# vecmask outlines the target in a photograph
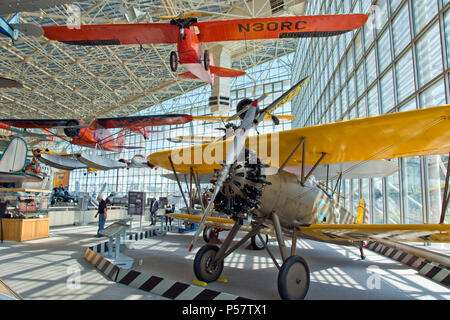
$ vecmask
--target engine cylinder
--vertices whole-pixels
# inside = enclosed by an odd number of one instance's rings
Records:
[[[247,161],[237,162],[232,166],[228,177],[215,200],[215,210],[235,218],[240,217],[246,218],[248,213],[252,214],[255,219],[265,220],[270,219],[273,212],[277,212],[282,227],[288,229],[300,225],[319,223],[335,223],[343,222],[343,216],[348,216],[347,211],[339,206],[326,192],[319,187],[315,181],[309,181],[302,185],[299,177],[291,173],[283,171],[270,175],[265,174],[267,167],[258,158],[256,162]]]

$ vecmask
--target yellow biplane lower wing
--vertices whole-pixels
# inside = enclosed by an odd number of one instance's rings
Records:
[[[450,225],[442,224],[363,224],[365,225],[357,224],[353,225],[345,224],[315,224],[307,226],[302,226],[297,228],[304,234],[315,239],[328,242],[339,241],[376,241],[381,240],[399,242],[450,242]]]
[[[399,242],[431,242],[450,243],[450,225],[444,224],[354,224],[313,224],[308,226],[301,226],[297,228],[302,234],[316,240],[328,242],[357,241],[376,241],[381,240]],[[228,230],[232,228],[234,220],[225,218],[215,217],[207,217],[206,221],[206,225],[210,227],[216,227]],[[194,223],[198,223],[201,219],[201,215],[177,214],[169,214],[170,217],[181,219]],[[274,231],[265,227],[260,233],[275,235]],[[241,231],[250,231],[251,226],[242,226]]]
[[[233,227],[235,221],[231,219],[216,217],[207,217],[206,220],[205,225],[209,227],[214,227],[229,230]],[[202,216],[198,215],[180,214],[168,214],[170,217],[188,221],[192,223],[199,223],[202,217]],[[260,233],[265,234],[275,235],[273,231],[266,228],[260,229]],[[241,226],[240,230],[245,231],[250,231],[252,227],[243,225],[245,226]]]

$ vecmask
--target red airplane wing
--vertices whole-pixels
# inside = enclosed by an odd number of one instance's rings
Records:
[[[166,115],[161,115],[139,116],[124,117],[112,118],[100,118],[96,120],[96,123],[99,127],[108,129],[111,128],[121,128],[142,127],[183,124],[186,123],[191,122],[193,119],[192,115],[184,114],[168,114]]]
[[[134,116],[130,117],[104,118],[96,119],[93,123],[93,128],[101,128],[105,129],[112,128],[119,128],[142,127],[152,126],[171,125],[182,124],[190,122],[193,120],[193,116],[186,114],[168,114],[166,115]],[[38,128],[43,129],[59,127],[77,127],[77,124],[74,119],[0,119],[0,123],[3,123],[2,127],[7,125],[22,128]]]
[[[238,70],[231,69],[215,66],[210,66],[210,69],[212,73],[220,77],[237,77],[246,74],[246,72]]]
[[[276,17],[212,21],[198,22],[196,25],[201,33],[198,36],[200,42],[209,42],[266,39],[289,38],[320,37],[324,37],[338,35],[358,28],[366,23],[368,16],[363,14],[344,14],[340,15],[293,16],[289,17]]]
[[[44,31],[44,36],[49,39],[76,45],[115,45],[138,44],[165,43],[177,43],[179,36],[179,31],[178,27],[169,23],[144,23],[140,24],[109,24],[83,25],[78,28],[70,28],[66,26],[51,26],[43,27]]]

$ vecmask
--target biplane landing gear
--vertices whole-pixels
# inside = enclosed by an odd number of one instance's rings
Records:
[[[205,227],[203,230],[203,238],[206,243],[221,243],[218,237],[220,232],[222,229],[211,227]]]
[[[218,246],[212,245],[205,245],[198,251],[195,257],[194,262],[194,272],[197,279],[208,283],[215,281],[219,278],[223,270],[224,263],[223,259],[216,261],[216,255],[219,250]]]
[[[359,245],[360,255],[361,260],[365,260],[366,256],[365,256],[363,248],[367,246],[365,245],[367,245],[365,241],[361,241]]]
[[[267,234],[262,236],[263,238],[263,241],[256,235],[252,236],[251,239],[251,243],[253,250],[263,250],[268,242],[268,236]],[[263,242],[264,240],[265,244],[264,244]]]
[[[286,259],[281,267],[279,271],[278,280],[278,290],[281,298],[285,300],[302,300],[306,295],[308,291],[309,287],[310,279],[310,275],[309,268],[305,260],[299,256],[295,255]]]
[[[178,61],[177,53],[174,51],[173,50],[170,54],[170,67],[172,72],[176,72],[177,71]]]

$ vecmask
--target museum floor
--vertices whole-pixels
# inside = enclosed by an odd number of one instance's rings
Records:
[[[63,300],[167,300],[164,297],[111,281],[83,258],[86,248],[107,239],[95,239],[96,225],[87,226],[50,228],[50,238],[23,242],[5,242],[0,245],[0,278],[24,299]],[[297,253],[306,259],[311,271],[311,283],[306,299],[323,300],[341,299],[348,300],[393,300],[426,299],[450,300],[450,289],[422,276],[415,270],[405,265],[369,250],[365,250],[366,260],[360,260],[359,249],[302,240],[298,240]],[[192,266],[195,253],[203,244],[201,237],[192,254],[187,249],[193,233],[168,232],[165,236],[157,236],[129,243],[123,251],[126,255],[135,259],[132,269],[189,284],[195,279]],[[265,250],[259,251],[247,250],[244,245],[226,259],[222,277],[229,281],[210,283],[206,288],[251,299],[264,300],[278,300],[277,283],[278,272]],[[279,256],[275,240],[271,240],[268,245],[274,253]]]

